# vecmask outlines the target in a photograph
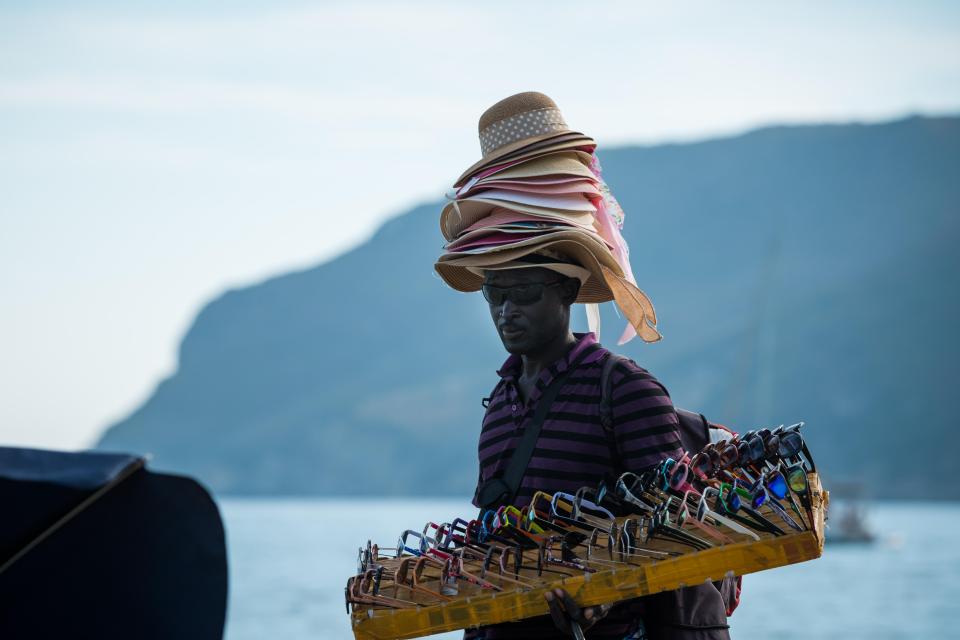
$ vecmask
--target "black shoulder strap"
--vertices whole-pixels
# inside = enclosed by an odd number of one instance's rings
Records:
[[[477,491],[477,502],[484,509],[511,503],[516,496],[537,442],[542,426],[553,403],[566,380],[579,363],[583,354],[562,373],[556,376],[543,391],[531,420],[525,427],[520,441],[514,450],[509,463],[502,476],[488,480]]]
[[[599,409],[600,422],[606,436],[610,450],[615,475],[622,471],[622,461],[615,437],[612,406],[612,373],[617,364],[624,363],[628,358],[610,351],[608,356],[604,362],[600,380],[601,393]]]
[[[625,362],[628,359],[616,353],[610,352],[603,365],[600,381],[601,391],[600,408],[600,420],[605,432],[609,434],[613,432],[612,403],[612,372],[617,364]]]

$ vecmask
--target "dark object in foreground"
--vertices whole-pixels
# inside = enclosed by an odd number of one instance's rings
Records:
[[[207,491],[191,478],[149,472],[143,458],[125,454],[75,453],[0,447],[0,638],[222,638],[227,599],[227,571],[224,532],[217,508]]]

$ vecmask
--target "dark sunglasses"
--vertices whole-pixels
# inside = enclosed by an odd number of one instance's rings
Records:
[[[720,457],[720,464],[721,468],[729,468],[735,465],[739,461],[738,443],[738,439],[721,441],[716,447]]]
[[[773,435],[778,437],[778,454],[781,459],[792,461],[799,461],[801,452],[809,467],[809,471],[814,472],[816,471],[815,463],[804,440],[800,434],[800,428],[804,425],[803,421],[787,427],[782,427],[774,431]]]
[[[565,281],[531,283],[507,287],[500,287],[484,283],[481,288],[484,297],[488,303],[497,306],[501,305],[508,300],[517,305],[527,305],[535,303],[542,299],[545,288],[562,285]]]

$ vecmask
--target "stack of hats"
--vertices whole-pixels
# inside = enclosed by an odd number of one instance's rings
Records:
[[[621,234],[624,214],[601,177],[593,139],[569,129],[555,103],[543,93],[526,92],[501,100],[482,115],[478,126],[483,157],[457,179],[441,214],[440,227],[447,242],[444,253],[434,265],[439,274],[452,288],[466,292],[479,291],[487,270],[545,267],[582,281],[577,302],[586,303],[590,330],[599,332],[599,314],[597,303],[614,300],[630,323],[620,339],[621,344],[638,335],[646,342],[659,341],[654,308],[645,294],[638,288],[630,267],[628,247]]]

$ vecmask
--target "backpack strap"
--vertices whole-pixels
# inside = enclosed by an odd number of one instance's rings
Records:
[[[601,392],[599,408],[600,423],[604,431],[610,450],[615,477],[622,471],[623,467],[621,458],[615,437],[612,403],[612,371],[619,364],[625,363],[628,359],[620,354],[609,352],[601,370],[600,385]]]
[[[615,472],[623,471],[622,461],[616,441],[613,416],[612,381],[612,373],[616,365],[632,361],[621,355],[611,352],[604,363],[601,375],[601,397],[599,409],[601,426],[603,427],[610,449]],[[703,415],[675,407],[678,419],[678,433],[682,448],[690,453],[698,451],[711,442],[713,431],[710,424]],[[660,385],[665,394],[669,395],[664,388]]]

